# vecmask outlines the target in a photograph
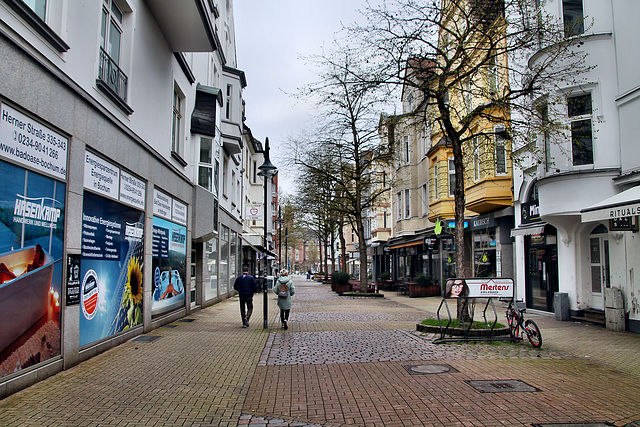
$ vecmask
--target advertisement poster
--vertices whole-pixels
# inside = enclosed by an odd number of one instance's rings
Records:
[[[0,189],[0,378],[61,354],[61,324],[60,301],[63,267],[63,248],[66,184],[0,160],[0,174],[4,182]]]
[[[472,298],[513,298],[514,292],[514,284],[512,279],[506,278],[456,278],[447,280],[445,290],[444,298],[461,298],[465,297]]]
[[[152,282],[153,289],[152,296],[152,315],[155,316],[180,307],[185,307],[185,292],[184,283],[186,275],[186,227],[156,216],[153,216],[153,249],[152,268],[154,276]]]
[[[83,202],[82,227],[82,251],[80,281],[80,304],[79,345],[84,346],[142,323],[143,317],[143,298],[144,212],[85,191]]]

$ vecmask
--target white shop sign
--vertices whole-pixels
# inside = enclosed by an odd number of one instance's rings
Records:
[[[97,193],[117,200],[119,196],[120,168],[91,153],[86,150],[85,155],[84,182],[84,187]]]
[[[68,139],[56,132],[5,104],[0,105],[0,156],[56,178],[65,180],[67,175],[67,167]]]

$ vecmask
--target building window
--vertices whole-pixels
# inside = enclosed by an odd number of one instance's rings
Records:
[[[225,154],[223,161],[223,165],[222,178],[223,176],[222,183],[222,191],[223,197],[227,198],[227,193],[228,179],[227,175],[228,163],[228,159]]]
[[[388,227],[387,222],[387,211],[388,210],[384,209],[384,217],[383,222],[385,230]]]
[[[201,138],[200,143],[199,173],[198,180],[198,185],[212,192],[213,179],[212,150],[212,140],[209,138]]]
[[[583,4],[583,0],[562,0],[564,29],[566,38],[584,33],[584,25]]]
[[[434,163],[433,171],[433,175],[434,195],[434,200],[436,200],[439,198],[438,187],[438,166],[437,162]]]
[[[177,88],[174,88],[173,98],[172,137],[172,151],[176,153],[181,156],[182,154],[182,126],[184,102],[184,98]],[[211,143],[210,146],[211,149]]]
[[[236,175],[235,171],[232,171],[231,178],[231,204],[235,206],[236,198]]]
[[[489,64],[488,67],[488,76],[489,90],[491,94],[496,94],[498,90],[498,67],[496,53],[492,50],[489,58],[488,59]]]
[[[396,220],[398,220],[402,219],[402,193],[400,192],[399,191],[396,195],[396,210],[397,216]]]
[[[449,192],[449,196],[452,197],[454,196],[455,182],[455,166],[454,161],[452,158],[448,159],[448,172]]]
[[[428,214],[428,188],[427,183],[426,183],[422,185],[422,215],[425,216]]]
[[[216,158],[214,162],[213,175],[213,191],[216,196],[220,195],[219,194],[219,162]]]
[[[102,10],[100,35],[101,39],[99,69],[99,81],[115,94],[120,101],[126,102],[127,98],[127,77],[121,69],[120,59],[122,47],[124,13],[114,0],[104,0]]]
[[[232,85],[227,85],[226,92],[226,96],[225,115],[226,119],[231,120],[231,111],[232,91]]]
[[[476,181],[480,180],[480,149],[479,147],[478,136],[474,137],[472,141],[473,147],[473,165],[474,181]]]
[[[496,175],[503,175],[507,173],[506,156],[506,147],[504,135],[505,131],[504,126],[497,126],[494,128],[495,142]]]
[[[45,0],[23,0],[26,5],[36,13],[42,20],[46,22],[46,11],[47,1]]]
[[[255,184],[256,184],[257,180],[257,162],[255,161],[253,161],[253,174],[252,183]]]
[[[404,192],[405,218],[409,218],[411,217],[410,206],[410,191],[409,189],[405,189]]]
[[[591,125],[592,104],[591,93],[567,98],[568,113],[571,129],[572,152],[573,166],[593,164],[592,123]]]
[[[554,163],[551,154],[551,143],[549,129],[550,124],[549,119],[549,114],[548,105],[544,103],[538,110],[541,122],[544,154],[544,158],[545,168],[546,172],[550,172]]]

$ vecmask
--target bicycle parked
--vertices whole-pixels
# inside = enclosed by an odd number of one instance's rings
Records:
[[[533,347],[538,348],[542,346],[542,338],[540,330],[536,323],[530,319],[524,320],[524,314],[526,310],[525,304],[521,301],[515,301],[511,297],[506,311],[506,315],[511,337],[522,341],[525,333]]]

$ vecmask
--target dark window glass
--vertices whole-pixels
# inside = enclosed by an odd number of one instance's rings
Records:
[[[568,99],[568,116],[570,117],[579,116],[592,113],[592,103],[590,94],[583,95],[569,98]]]
[[[565,36],[568,37],[581,34],[584,32],[584,21],[582,0],[563,0],[563,17],[565,32]]]
[[[572,151],[573,157],[573,165],[582,165],[593,164],[593,148],[592,143],[591,120],[587,119],[588,120],[582,120],[571,122]]]

